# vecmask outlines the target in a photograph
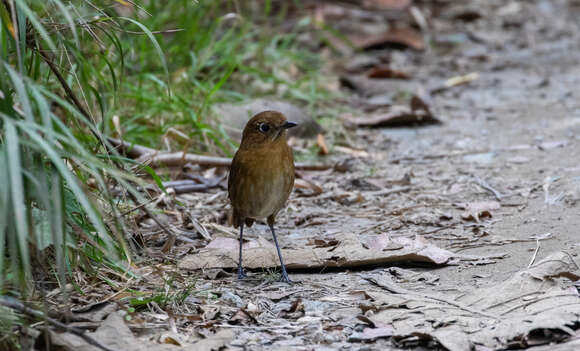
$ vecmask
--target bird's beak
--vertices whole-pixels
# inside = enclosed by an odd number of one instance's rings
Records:
[[[282,126],[283,129],[287,129],[297,126],[297,123],[288,121],[286,121]]]
[[[288,121],[285,121],[284,123],[279,130],[278,133],[276,133],[272,139],[273,140],[275,140],[282,135],[285,130],[293,127],[297,126],[297,123]]]

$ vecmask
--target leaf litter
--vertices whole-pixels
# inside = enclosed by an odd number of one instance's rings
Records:
[[[551,67],[545,52],[561,53],[558,48],[525,41],[551,34],[564,44],[571,39],[550,27],[541,12],[562,10],[562,2],[540,6],[538,1],[509,4],[493,1],[475,9],[458,5],[443,21],[431,7],[414,1],[368,1],[370,11],[339,4],[315,5],[322,19],[355,38],[365,51],[338,50],[348,55],[340,65],[343,86],[351,89],[349,104],[366,112],[351,113],[349,131],[325,124],[324,138],[317,124],[306,134],[310,141],[294,141],[300,153],[313,147],[327,163],[302,172],[288,207],[277,216],[283,254],[297,283],[291,286],[276,282],[277,255],[265,226],[258,224],[244,236],[245,261],[252,270],[247,280],[237,281],[231,271],[237,261],[237,232],[228,225],[227,197],[223,180],[228,158],[202,158],[177,152],[152,161],[151,166],[170,165],[172,169],[156,168],[176,182],[191,176],[203,176],[191,182],[165,183],[174,190],[184,186],[196,191],[177,191],[146,203],[176,232],[176,242],[166,253],[160,252],[167,235],[149,218],[127,211],[138,225],[139,244],[145,245],[133,278],[117,283],[95,285],[88,280],[73,293],[72,323],[111,347],[129,350],[273,348],[359,349],[423,348],[457,350],[477,350],[526,348],[544,350],[540,345],[555,343],[549,350],[574,349],[578,345],[579,309],[576,223],[572,223],[580,200],[575,156],[578,151],[577,127],[567,119],[576,110],[561,108],[567,92],[556,89],[555,98],[526,76],[538,74],[535,67]],[[64,350],[95,349],[67,332],[48,331],[50,340]],[[555,62],[559,70],[551,80],[573,85],[566,62]],[[132,158],[156,154],[156,150],[125,145]],[[575,38],[577,29],[562,15],[562,31]],[[311,115],[291,105],[283,106],[290,111],[311,122]],[[517,13],[529,14],[529,27],[517,24]],[[244,115],[255,106],[252,101],[242,109],[226,106]],[[446,123],[417,125],[430,116]],[[59,307],[59,289],[46,298]],[[383,25],[385,17],[405,24],[399,26]],[[410,23],[426,15],[428,24]],[[240,122],[236,120],[231,131],[239,134]],[[267,106],[282,106],[270,99]],[[375,34],[366,38],[361,29]],[[437,45],[427,46],[430,36]],[[161,194],[155,186],[150,194]]]

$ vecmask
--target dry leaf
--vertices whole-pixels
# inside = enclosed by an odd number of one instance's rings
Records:
[[[361,5],[365,8],[377,9],[382,10],[402,10],[406,8],[411,4],[412,0],[363,0]]]
[[[466,256],[457,254],[437,247],[420,237],[412,238],[400,238],[392,239],[395,245],[401,245],[401,249],[389,250],[385,251],[364,247],[355,233],[336,235],[339,244],[334,250],[306,246],[282,250],[286,267],[290,269],[307,269],[333,267],[356,267],[405,262],[429,263],[438,265],[452,264],[458,260],[473,261],[482,264],[492,263],[489,257]],[[238,254],[238,249],[204,248],[194,254],[187,255],[179,261],[178,268],[192,270],[211,268],[237,268]],[[279,260],[275,248],[271,245],[267,247],[255,247],[244,250],[244,266],[249,269],[279,267]]]
[[[367,73],[367,77],[377,79],[410,79],[409,75],[403,72],[395,70],[391,68],[387,67],[374,67]]]
[[[371,328],[367,327],[361,332],[354,332],[348,339],[348,341],[353,342],[369,342],[374,341],[380,338],[392,337],[394,331],[392,327],[386,326],[388,327]]]
[[[365,127],[385,127],[406,126],[420,124],[425,124],[442,123],[438,119],[431,115],[420,111],[412,111],[408,106],[393,106],[390,112],[384,113],[375,113],[360,117],[355,117],[351,115],[347,115],[343,116],[343,122],[346,128]]]
[[[367,50],[376,48],[391,44],[401,45],[407,47],[417,50],[423,50],[425,46],[422,35],[414,29],[406,27],[396,27],[386,32],[373,35],[368,35],[356,37],[352,37],[351,40],[356,47],[360,49]]]
[[[558,252],[549,256],[532,267],[518,272],[508,279],[487,288],[477,288],[470,292],[457,297],[429,292],[423,293],[405,289],[381,272],[366,275],[365,279],[384,289],[384,292],[368,291],[375,306],[391,306],[368,316],[367,324],[378,327],[393,327],[393,338],[399,347],[410,347],[416,344],[416,338],[419,334],[424,342],[436,341],[446,349],[454,351],[472,350],[474,345],[479,345],[481,349],[499,350],[509,348],[514,345],[524,348],[535,345],[562,341],[575,335],[574,327],[580,324],[580,295],[575,287],[565,287],[551,277],[569,277],[577,281],[579,268],[572,257],[574,253]]]
[[[335,247],[339,244],[339,240],[333,240],[315,239],[310,239],[307,244],[308,245],[313,246],[316,248],[322,248]]]
[[[227,328],[219,331],[205,339],[197,342],[191,348],[187,348],[186,350],[207,351],[216,351],[224,349],[235,337],[234,330]],[[185,350],[183,347],[177,350]]]
[[[500,203],[496,201],[484,201],[482,202],[476,202],[465,204],[459,204],[459,207],[465,209],[465,212],[460,216],[465,220],[473,220],[479,222],[480,218],[485,217],[492,217],[492,210],[496,210],[501,207]]]
[[[326,142],[323,134],[318,134],[317,139],[317,144],[319,148],[319,154],[322,155],[327,155],[329,152],[328,145],[327,147]]]
[[[245,325],[258,324],[257,320],[246,311],[245,309],[241,308],[231,317],[228,321],[229,324],[240,325]]]
[[[300,190],[300,195],[303,196],[316,196],[322,193],[323,189],[319,186],[314,183],[304,179],[298,178],[296,178],[295,181],[294,187],[298,190]],[[303,190],[308,190],[308,192],[307,192]]]

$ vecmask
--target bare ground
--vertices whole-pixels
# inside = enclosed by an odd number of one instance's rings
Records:
[[[410,74],[411,81],[387,82],[378,92],[404,83],[428,90],[450,78],[478,72],[477,80],[430,94],[429,108],[444,123],[426,126],[344,129],[334,124],[327,136],[332,150],[326,160],[349,165],[348,171],[301,172],[302,178],[323,188],[321,193],[312,195],[309,189],[295,191],[285,211],[278,216],[279,239],[285,256],[307,247],[330,250],[340,246],[345,234],[358,238],[368,250],[379,244],[378,252],[400,249],[399,238],[419,239],[456,254],[483,257],[479,262],[452,258],[440,265],[419,261],[415,255],[391,264],[352,266],[340,261],[335,268],[290,269],[290,277],[297,282],[290,286],[278,282],[274,268],[253,269],[246,281],[237,281],[231,270],[211,269],[186,270],[186,261],[197,258],[204,249],[191,241],[178,241],[174,261],[156,264],[139,270],[144,278],[109,296],[131,317],[128,326],[143,339],[195,349],[297,349],[301,350],[352,349],[378,350],[403,348],[469,350],[524,348],[559,341],[551,350],[572,350],[578,347],[579,320],[577,278],[580,185],[580,107],[577,87],[580,82],[580,34],[577,20],[580,10],[572,1],[491,1],[476,9],[482,17],[474,21],[452,20],[432,21],[431,33],[435,44],[426,52],[371,51],[363,55],[378,57],[390,52],[390,66]],[[206,227],[213,240],[222,236],[235,254],[236,231],[215,224],[225,211],[226,191],[222,190],[211,193],[181,196],[177,199],[192,206],[186,209]],[[545,258],[561,251],[569,252],[571,261],[539,275],[531,271]],[[272,249],[266,225],[258,225],[248,231],[248,250],[254,244]],[[354,88],[351,103],[370,100],[367,90]],[[477,220],[465,213],[465,206],[480,206]],[[534,304],[544,303],[552,293],[556,294],[553,303],[534,311]],[[516,330],[538,316],[544,316],[537,326]],[[127,303],[141,289],[143,304]],[[162,302],[146,300],[156,294],[168,298]],[[564,262],[566,256],[559,256],[551,261]],[[224,269],[234,264],[224,261]]]

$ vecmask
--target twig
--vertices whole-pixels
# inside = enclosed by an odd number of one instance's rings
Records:
[[[398,219],[398,217],[394,217],[396,218],[390,218],[386,220],[382,221],[381,221],[377,223],[358,232],[357,235],[360,235],[390,223]]]
[[[503,196],[500,192],[495,189],[484,180],[478,177],[475,177],[475,183],[483,188],[488,191],[492,193],[498,201],[502,201],[501,200]]]
[[[110,137],[107,137],[107,141],[120,151],[121,154],[124,154],[129,157],[134,159],[147,154],[155,153],[157,150],[150,148],[144,146],[131,143],[118,139]]]
[[[538,290],[539,291],[535,291],[523,294],[509,299],[504,301],[499,302],[495,304],[488,306],[483,309],[484,311],[492,309],[500,306],[526,297],[532,295],[539,294],[543,294],[543,292]]]
[[[547,296],[538,297],[535,299],[512,307],[505,311],[501,313],[502,316],[514,311],[520,308],[524,308],[536,303],[539,302],[550,299],[554,298],[567,297],[575,297],[579,296],[575,293],[573,294],[566,294]]]
[[[171,153],[165,152],[152,152],[154,153],[145,154],[137,158],[137,162],[146,163],[153,167],[178,167],[187,163],[196,164],[213,167],[229,167],[231,163],[231,159],[226,157],[210,156],[193,154],[181,152],[175,152]],[[332,168],[332,165],[322,164],[310,164],[297,162],[294,167],[298,170],[306,170],[315,171],[326,170]]]
[[[536,240],[536,248],[529,264],[528,267],[529,268],[533,265],[536,259],[537,255],[539,251],[540,245],[540,240]]]
[[[402,187],[390,189],[384,189],[376,191],[364,192],[363,195],[366,196],[384,196],[393,194],[398,193],[411,191],[409,190],[413,189],[409,186],[404,186],[406,187]]]
[[[435,228],[431,230],[420,233],[417,234],[419,235],[427,235],[436,233],[443,230],[448,229],[455,227],[455,225],[448,225],[436,228]]]
[[[120,214],[121,217],[124,217],[129,214],[147,205],[157,201],[159,198],[159,196],[157,196],[141,204],[139,204],[132,208]]]
[[[226,176],[224,175],[211,181],[205,181],[208,179],[202,178],[201,184],[189,179],[185,180],[181,180],[165,182],[162,183],[164,187],[168,188],[172,188],[176,194],[188,193],[193,192],[200,192],[209,189],[213,188],[218,187],[223,180]]]
[[[11,309],[35,318],[42,319],[54,326],[58,328],[71,333],[78,336],[84,340],[89,344],[99,348],[100,349],[106,351],[112,351],[114,350],[102,344],[93,338],[87,335],[84,330],[81,330],[77,328],[71,327],[45,315],[41,312],[30,308],[26,306],[16,299],[5,296],[0,296],[0,305],[4,306]]]
[[[179,167],[186,163],[196,164],[213,167],[229,167],[231,163],[231,158],[223,157],[200,155],[181,152],[163,152],[140,145],[131,143],[115,138],[107,137],[108,142],[120,150],[129,157],[135,159],[142,163],[146,163],[153,167],[165,166],[168,167]],[[328,170],[334,166],[326,164],[311,164],[298,162],[294,165],[297,170],[316,171]]]

